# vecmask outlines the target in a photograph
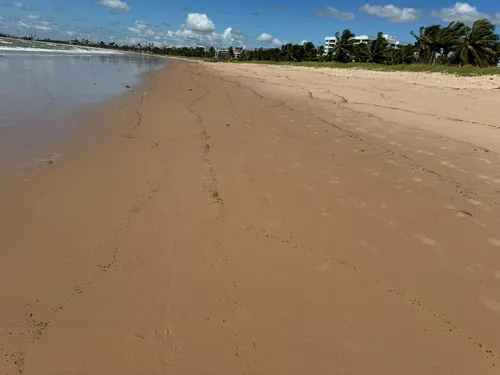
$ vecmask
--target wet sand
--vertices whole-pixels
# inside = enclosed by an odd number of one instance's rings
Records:
[[[0,197],[0,374],[13,374],[345,374],[500,374],[500,238],[498,218],[500,180],[497,126],[499,94],[497,81],[433,76],[391,76],[384,73],[196,63],[172,60],[168,69],[150,74],[152,86],[106,105],[95,117],[103,131]]]
[[[116,98],[125,92],[133,90],[141,83],[144,72],[165,68],[165,59],[127,54],[115,54],[101,50],[87,56],[84,51],[74,52],[55,49],[42,52],[33,52],[29,49],[13,49],[8,51],[0,50],[0,80],[2,87],[0,94],[0,186],[5,177],[17,169],[29,168],[33,165],[48,159],[57,159],[60,152],[58,146],[66,143],[91,123],[83,124],[84,128],[78,127],[73,112],[80,111],[81,116],[76,116],[77,120],[97,110],[96,106],[110,98]],[[51,48],[54,44],[32,42]],[[20,44],[27,44],[25,40],[12,40]],[[62,45],[68,48],[75,47]]]

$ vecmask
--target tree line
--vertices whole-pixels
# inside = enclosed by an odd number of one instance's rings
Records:
[[[248,61],[334,61],[344,63],[352,62],[373,63],[390,65],[420,63],[433,65],[438,64],[444,64],[460,66],[469,65],[481,67],[496,66],[500,61],[500,44],[499,37],[495,32],[495,26],[486,19],[476,20],[470,27],[461,22],[452,22],[446,26],[436,25],[422,26],[418,33],[410,32],[416,42],[399,48],[393,48],[380,32],[373,42],[365,44],[358,43],[355,39],[355,34],[348,29],[335,34],[335,42],[331,49],[325,55],[325,47],[321,45],[316,47],[313,43],[309,42],[302,44],[286,44],[278,48],[261,48],[243,51],[238,59]],[[184,56],[205,57],[214,57],[213,49],[193,48],[168,48],[168,54]]]
[[[431,65],[442,64],[459,66],[470,65],[481,67],[496,66],[500,61],[500,38],[495,32],[495,26],[486,19],[476,20],[470,27],[461,22],[452,22],[446,26],[436,25],[422,26],[417,33],[411,32],[416,42],[400,48],[395,48],[384,38],[383,33],[379,33],[376,39],[370,43],[364,44],[355,40],[355,34],[348,29],[335,34],[335,42],[326,54],[324,45],[316,46],[310,42],[302,44],[285,44],[278,48],[259,48],[251,50],[242,50],[237,59],[245,61],[277,61],[292,62],[315,61],[334,61],[342,63],[354,62],[384,64],[388,65],[422,63]],[[201,58],[215,58],[215,47],[161,47],[151,44],[119,45],[115,43],[93,42],[87,40],[57,41],[45,39],[47,41],[134,52]],[[235,58],[235,50],[231,46],[228,50],[228,58]]]

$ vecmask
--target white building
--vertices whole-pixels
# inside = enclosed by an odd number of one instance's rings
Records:
[[[239,59],[244,49],[243,47],[235,47],[233,50],[233,55],[234,59]]]
[[[217,59],[228,59],[229,57],[229,50],[227,49],[216,49],[215,52],[215,56],[213,56]]]
[[[409,44],[409,43],[398,41],[395,36],[384,34],[384,38],[388,41],[389,47],[394,48],[401,48]],[[378,38],[376,37],[365,35],[361,35],[353,38],[355,44],[370,44]],[[337,41],[336,37],[325,37],[325,56],[336,46]]]

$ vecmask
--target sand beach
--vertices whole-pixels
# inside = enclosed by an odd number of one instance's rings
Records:
[[[42,164],[29,176],[12,180],[0,190],[0,374],[50,375],[277,374],[500,374],[500,132],[500,77],[460,77],[432,74],[194,62],[171,58],[166,69],[149,72],[138,87],[96,106],[91,113],[74,115],[77,122],[92,124],[88,132],[68,142],[58,162]]]

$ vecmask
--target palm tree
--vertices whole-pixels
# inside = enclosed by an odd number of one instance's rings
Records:
[[[312,42],[307,42],[302,45],[304,53],[304,59],[309,61],[313,60],[317,58],[318,52],[316,48]]]
[[[416,54],[414,45],[407,45],[402,48],[394,48],[390,53],[390,63],[394,65],[399,64],[410,64],[416,61],[415,53]]]
[[[214,47],[210,47],[207,53],[208,55],[206,57],[214,58],[215,56],[215,49]]]
[[[500,64],[500,43],[497,37],[497,41],[495,45],[495,49],[497,53],[497,64]]]
[[[441,48],[441,39],[440,41],[441,25],[432,25],[427,27],[422,26],[419,30],[419,35],[417,35],[411,30],[411,34],[416,40],[416,46],[418,50],[419,61],[427,63],[434,65],[436,58],[436,54]]]
[[[335,34],[336,42],[332,51],[332,58],[336,61],[345,63],[351,61],[354,54],[353,52],[354,40],[355,34],[348,29],[347,29],[342,32],[341,36],[338,32]]]
[[[294,59],[294,52],[293,45],[290,43],[282,45],[281,49],[284,61],[293,61]]]
[[[498,53],[495,49],[497,48],[497,37],[494,32],[495,28],[493,24],[486,19],[482,19],[474,22],[471,28],[466,26],[462,28],[460,37],[456,40],[456,44],[453,46],[454,52],[453,60],[463,65],[469,64],[481,67],[494,66],[498,63]]]
[[[317,49],[318,56],[321,58],[324,55],[325,49],[324,45],[320,45]]]
[[[464,23],[460,22],[451,22],[447,27],[441,28],[439,35],[439,42],[441,48],[439,52],[440,56],[438,58],[440,62],[445,64],[450,63],[453,54],[454,48],[458,41],[465,27],[466,27]]]
[[[384,38],[383,33],[379,32],[376,40],[371,43],[363,43],[355,45],[353,49],[355,60],[359,62],[364,62],[384,64],[388,62],[390,51],[388,41]]]

